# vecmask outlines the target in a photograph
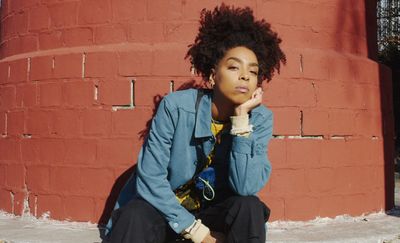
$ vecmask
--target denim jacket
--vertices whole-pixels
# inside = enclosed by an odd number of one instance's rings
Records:
[[[194,222],[195,217],[178,202],[173,191],[193,178],[198,160],[196,152],[196,140],[201,142],[201,146],[206,156],[210,153],[214,146],[216,140],[211,131],[211,115],[212,93],[207,93],[201,97],[197,112],[195,107],[198,89],[189,89],[172,93],[163,98],[153,119],[147,140],[144,144],[138,157],[136,173],[131,177],[121,192],[114,209],[119,208],[135,197],[143,198],[162,213],[172,229],[179,234]],[[232,191],[239,195],[255,195],[266,183],[271,173],[271,166],[267,156],[267,146],[272,135],[273,116],[271,111],[261,104],[250,112],[250,122],[253,126],[253,132],[247,137],[229,135],[233,139],[229,139],[230,144],[230,151],[226,151],[228,167],[228,183]],[[111,228],[111,220],[106,228]]]

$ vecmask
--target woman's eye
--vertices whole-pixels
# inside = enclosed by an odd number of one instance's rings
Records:
[[[258,75],[258,71],[249,71],[254,75]]]
[[[239,68],[235,66],[229,66],[228,69],[231,70],[236,70]]]

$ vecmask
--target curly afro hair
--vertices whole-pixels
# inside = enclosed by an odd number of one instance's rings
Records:
[[[189,45],[189,49],[185,58],[189,58],[198,75],[199,73],[205,81],[209,80],[211,71],[223,57],[227,51],[235,47],[242,46],[251,50],[255,53],[259,63],[259,74],[258,79],[260,83],[264,80],[270,81],[273,75],[275,70],[279,73],[281,63],[286,64],[286,57],[279,45],[281,41],[276,32],[272,31],[270,24],[263,19],[257,21],[254,19],[253,12],[249,7],[243,8],[234,8],[223,4],[219,7],[215,7],[214,11],[203,9],[201,13],[199,32],[193,44]]]

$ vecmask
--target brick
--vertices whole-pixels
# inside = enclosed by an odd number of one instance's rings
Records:
[[[186,55],[187,47],[185,44],[178,44],[173,43],[169,44],[156,45],[154,51],[154,56],[154,60],[152,68],[152,74],[157,75],[180,76],[178,75],[186,76],[190,75],[190,64],[184,59]]]
[[[0,209],[7,212],[8,213],[12,213],[12,204],[11,195],[10,191],[6,190],[2,188],[0,188]]]
[[[107,135],[111,133],[111,111],[105,110],[86,110],[83,114],[83,133],[86,135]]]
[[[41,163],[40,158],[40,139],[36,139],[32,138],[30,139],[23,139],[21,142],[21,155],[23,163],[30,164],[36,164]]]
[[[8,166],[4,163],[3,163],[1,164],[0,165],[0,185],[4,186],[5,184],[6,186],[6,166]],[[1,188],[0,191],[1,193]]]
[[[274,132],[273,130],[274,135],[300,135],[301,123],[301,114],[299,109],[297,108],[271,108],[274,114]]]
[[[168,94],[170,90],[170,80],[166,78],[154,78],[140,77],[135,80],[135,105],[140,106],[147,106],[154,107],[155,105],[156,98],[160,97],[161,98]]]
[[[115,53],[111,52],[102,52],[98,53],[89,53],[86,55],[85,70],[84,76],[87,77],[108,77],[115,76],[117,72],[117,57]]]
[[[296,58],[298,62],[298,68],[302,67],[302,72],[305,77],[318,80],[326,80],[330,78],[329,74],[332,67],[332,61],[336,64],[335,60],[332,60],[332,57],[326,52],[322,50],[314,50],[312,51],[299,53],[302,55]]]
[[[114,135],[121,136],[131,136],[135,137],[145,128],[147,124],[149,125],[152,118],[152,111],[149,109],[135,109],[131,110],[119,110],[112,113],[112,131]]]
[[[12,8],[11,10],[10,5],[12,6],[12,4],[10,4],[10,0],[3,0],[2,3],[2,17],[7,16],[12,12]]]
[[[128,38],[128,27],[123,25],[108,25],[104,26],[100,26],[95,28],[94,31],[94,41],[96,44],[100,44],[117,43],[126,42]]]
[[[47,139],[42,138],[40,141],[40,162],[44,164],[49,164],[53,165],[58,164],[62,164],[64,161],[66,151],[65,146],[64,140],[62,139],[55,139],[45,138]]]
[[[260,17],[263,17],[268,16],[268,21],[275,23],[285,24],[289,24],[293,25],[295,24],[291,22],[291,18],[295,13],[293,12],[295,12],[292,6],[293,2],[287,3],[282,3],[275,1],[257,1],[257,12]],[[278,9],[286,14],[284,15],[277,13],[276,9]]]
[[[11,38],[15,36],[16,34],[16,28],[14,27],[15,23],[14,16],[7,16],[2,22],[2,27],[1,31],[2,37],[3,38],[6,40]]]
[[[44,135],[48,135],[53,131],[54,123],[54,118],[52,113],[48,111],[42,110],[28,110],[26,116],[26,132],[27,134],[43,136]]]
[[[66,139],[65,141],[64,139],[65,147],[65,157],[64,164],[85,165],[93,164],[95,162],[96,156],[96,149],[97,147],[96,140],[88,139]]]
[[[30,75],[30,80],[42,80],[49,79],[53,77],[53,57],[51,56],[43,56],[39,57],[35,57],[31,58]]]
[[[147,16],[148,20],[154,21],[177,20],[181,19],[182,15],[182,3],[179,1],[174,1],[174,2],[162,0],[154,0],[149,2],[148,1],[147,11],[148,9]]]
[[[99,100],[101,104],[114,105],[129,105],[131,102],[132,92],[131,81],[129,80],[118,80],[120,81],[108,82],[100,82],[99,85],[98,94]]]
[[[82,134],[82,123],[81,112],[78,110],[57,110],[56,112],[55,110],[54,129],[54,133],[65,138],[68,137],[80,137]]]
[[[330,139],[326,140],[322,140],[321,156],[321,166],[325,166],[332,167],[347,165],[349,162],[349,154],[351,154],[351,151],[349,151],[349,147],[347,141],[343,139]]]
[[[39,33],[38,37],[39,45],[39,49],[41,50],[54,49],[59,48],[64,46],[63,35],[62,31],[52,30],[54,31],[48,32]]]
[[[23,1],[25,0],[11,0],[9,6],[11,11],[16,12],[22,12],[20,10],[34,6],[40,4],[41,1],[39,0]]]
[[[111,9],[111,5],[109,0],[82,0],[80,6],[78,14],[78,23],[81,24],[97,24],[106,23],[110,21],[112,16]]]
[[[6,166],[6,185],[13,188],[17,189],[21,189],[24,188],[25,182],[25,170],[24,165],[20,164],[10,164]]]
[[[82,76],[82,59],[83,61],[82,54],[77,53],[79,54],[71,54],[56,56],[54,58],[54,77],[57,78],[81,78]]]
[[[355,81],[358,83],[367,83],[375,85],[379,85],[380,76],[382,71],[380,66],[379,65],[379,64],[372,60],[368,59],[358,59],[353,61],[352,66],[354,68],[357,70],[356,75]]]
[[[48,218],[47,217],[48,215],[52,219],[56,219],[60,220],[65,218],[64,215],[64,203],[62,197],[57,195],[40,195],[40,193],[37,197],[37,213],[38,217]]]
[[[28,166],[26,172],[27,170],[26,177],[26,184],[29,191],[36,193],[45,193],[49,191],[50,187],[50,170],[48,166]]]
[[[15,29],[16,34],[21,35],[26,34],[28,31],[28,13],[24,11],[20,11],[22,12],[17,13],[14,15],[13,16],[13,20],[14,24],[13,26]]]
[[[181,22],[177,23],[166,23],[164,26],[164,32],[165,40],[169,42],[180,43],[178,42],[185,43],[192,43],[194,40],[198,31],[198,24],[196,21],[195,23],[191,22],[187,23],[183,22],[184,23]]]
[[[368,89],[366,89],[365,85],[357,85],[334,83],[318,83],[316,85],[317,89],[318,105],[322,107],[335,108],[346,108],[363,109],[368,108],[368,101],[365,101],[371,98],[369,93],[368,95]]]
[[[95,205],[93,198],[85,197],[70,196],[65,198],[65,217],[74,221],[86,221],[93,220],[94,215]]]
[[[371,154],[371,161],[376,165],[383,165],[385,160],[384,157],[384,148],[383,139],[375,139],[371,141],[371,148],[370,146]]]
[[[77,194],[81,192],[82,190],[80,180],[81,176],[80,175],[80,170],[74,167],[51,167],[50,172],[50,188],[52,192],[63,192],[63,194]]]
[[[367,195],[363,194],[356,194],[354,195],[349,195],[343,198],[343,202],[346,213],[352,216],[359,216],[365,213],[366,209],[367,208],[365,208],[368,203],[368,199]]]
[[[354,165],[363,165],[374,164],[377,162],[373,160],[374,157],[373,152],[376,145],[372,139],[368,138],[362,138],[358,139],[349,139],[347,142],[348,156],[348,160],[349,164]]]
[[[364,97],[368,97],[364,100],[366,109],[371,110],[378,111],[385,108],[384,104],[380,102],[384,100],[384,96],[390,96],[388,95],[392,92],[391,91],[389,92],[390,89],[386,89],[388,90],[382,93],[387,93],[383,96],[384,95],[381,95],[380,87],[378,86],[364,86]]]
[[[163,33],[164,31],[164,27],[162,22],[138,22],[134,23],[130,23],[129,26],[129,34],[128,38],[130,42],[146,43],[147,44],[152,43],[163,42],[164,41],[164,37]]]
[[[306,173],[306,182],[310,191],[312,192],[319,193],[324,193],[324,194],[328,193],[334,189],[335,185],[335,173],[334,169],[330,168],[319,168],[317,169],[310,169],[306,170],[305,175]]]
[[[94,85],[92,82],[80,81],[73,81],[71,82],[67,82],[63,84],[63,95],[65,103],[67,106],[76,107],[88,107],[92,105],[94,101]]]
[[[290,106],[307,107],[315,107],[317,103],[316,96],[316,90],[314,86],[314,82],[310,81],[301,81],[297,80],[299,81],[293,81],[289,83],[288,87],[286,100],[286,104]]]
[[[307,109],[302,111],[302,135],[324,135],[329,134],[329,129],[327,126],[329,119],[329,114],[327,110],[326,110]]]
[[[58,2],[60,3],[53,4],[48,6],[50,15],[51,26],[53,27],[60,28],[70,27],[75,25],[77,24],[78,6],[78,2]]]
[[[320,139],[287,139],[287,164],[288,168],[311,168],[315,167],[319,165],[321,160],[322,140]]]
[[[10,65],[10,72],[9,81],[12,82],[22,82],[27,81],[28,59],[18,59],[20,60],[13,61],[9,63]]]
[[[268,157],[272,165],[273,169],[280,168],[284,168],[286,167],[287,159],[287,149],[286,140],[282,139],[278,139],[274,138],[270,142],[268,146]]]
[[[263,83],[263,89],[264,93],[263,98],[263,103],[267,105],[268,107],[281,106],[286,106],[287,104],[287,100],[286,100],[288,93],[288,83],[287,79],[284,79],[280,80],[274,79],[273,81],[268,83],[266,82]]]
[[[30,32],[35,31],[43,30],[44,29],[48,29],[49,25],[49,18],[50,20],[49,9],[45,6],[42,5],[37,7],[30,9],[29,14],[29,26],[28,28]]]
[[[7,132],[7,115],[5,111],[0,111],[0,135],[6,134]]]
[[[7,62],[0,62],[0,84],[8,83],[9,67],[9,63]]]
[[[50,106],[60,106],[62,103],[62,83],[58,83],[54,82],[52,83],[47,83],[39,84],[39,103],[40,105],[45,107]]]
[[[333,218],[337,216],[337,215],[341,215],[346,213],[346,210],[344,206],[344,196],[340,195],[325,195],[320,198],[319,202],[320,206],[318,214],[321,217],[329,217]]]
[[[151,73],[151,67],[153,60],[153,55],[151,51],[145,51],[137,50],[139,51],[134,51],[120,52],[118,56],[119,56],[118,60],[119,68],[119,75],[124,76],[150,75]]]
[[[6,138],[0,138],[0,162],[1,160],[14,161],[20,161],[20,155],[19,151],[20,149],[20,145],[16,139]]]
[[[114,180],[113,172],[108,169],[95,169],[87,168],[85,169],[81,169],[81,175],[82,175],[81,179],[82,187],[84,191],[85,195],[98,197],[105,198],[110,194]]]
[[[24,84],[16,86],[16,103],[17,107],[23,107],[23,108],[36,106],[37,104],[36,99],[37,101],[37,87],[35,83],[34,84],[30,83],[26,83],[28,84]]]
[[[113,13],[113,19],[117,22],[133,22],[145,20],[147,11],[147,6],[146,2],[142,1],[128,0],[115,0],[111,1]]]
[[[28,196],[28,200],[29,214],[35,217],[37,217],[37,195],[36,195],[29,193]]]
[[[24,135],[25,118],[24,111],[12,111],[7,113],[7,133],[8,135],[12,135],[21,136],[23,133]]]
[[[16,90],[15,86],[1,86],[0,99],[0,110],[7,110],[15,108],[16,104]]]
[[[17,53],[22,53],[33,52],[38,50],[38,38],[36,34],[32,34],[30,35],[26,35],[18,38],[17,46],[19,47]]]
[[[373,186],[374,178],[373,180],[374,175],[373,170],[375,168],[367,167],[354,166],[350,167],[341,167],[335,168],[335,190],[334,192],[338,193],[347,194],[364,193],[369,191]]]
[[[362,135],[370,137],[372,136],[381,137],[382,135],[382,118],[380,113],[378,112],[374,112],[366,110],[361,110],[356,113],[355,118],[355,134]]]
[[[73,46],[77,46],[92,45],[94,41],[93,40],[93,29],[88,27],[79,27],[77,28],[65,29],[62,34],[62,38],[64,42],[65,46],[69,46],[69,47]]]
[[[285,220],[301,221],[310,220],[315,218],[319,211],[320,203],[317,197],[298,196],[300,197],[290,198],[285,199]]]
[[[14,192],[13,190],[13,200],[14,198],[13,207],[14,210],[13,213],[14,214],[18,216],[19,216],[23,215],[24,209],[24,202],[26,197],[26,193],[19,190],[15,190]]]
[[[281,195],[303,195],[307,193],[308,189],[305,178],[305,174],[304,169],[276,169],[271,175],[270,183],[271,185],[271,193],[278,193]]]
[[[330,134],[335,135],[350,135],[354,134],[355,126],[355,115],[354,111],[350,110],[330,110],[329,113],[329,120],[328,125],[330,132]]]
[[[100,163],[108,165],[134,165],[134,156],[138,151],[134,149],[134,142],[130,139],[100,139],[98,145],[97,152],[98,150],[97,156],[98,154],[97,161]]]

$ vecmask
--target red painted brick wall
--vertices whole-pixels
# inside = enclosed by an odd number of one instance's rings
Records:
[[[188,62],[183,59],[188,45],[194,40],[200,9],[213,7],[222,1],[111,0],[3,0],[1,8],[0,89],[0,209],[19,215],[28,212],[38,217],[48,211],[52,218],[97,222],[105,210],[107,198],[117,179],[134,164],[142,142],[140,135],[152,113],[157,96],[170,92],[172,79],[176,88],[192,78]],[[344,214],[358,215],[383,209],[391,187],[385,187],[385,147],[389,147],[392,131],[390,97],[381,95],[390,90],[390,76],[389,71],[367,57],[377,55],[369,50],[368,24],[375,16],[367,14],[367,6],[373,6],[373,2],[340,0],[315,1],[301,0],[236,0],[225,3],[252,7],[258,17],[266,18],[281,35],[288,63],[269,85],[265,85],[266,93],[264,103],[275,112],[275,135],[268,153],[273,165],[272,178],[260,195],[272,208],[272,219],[301,220]]]

